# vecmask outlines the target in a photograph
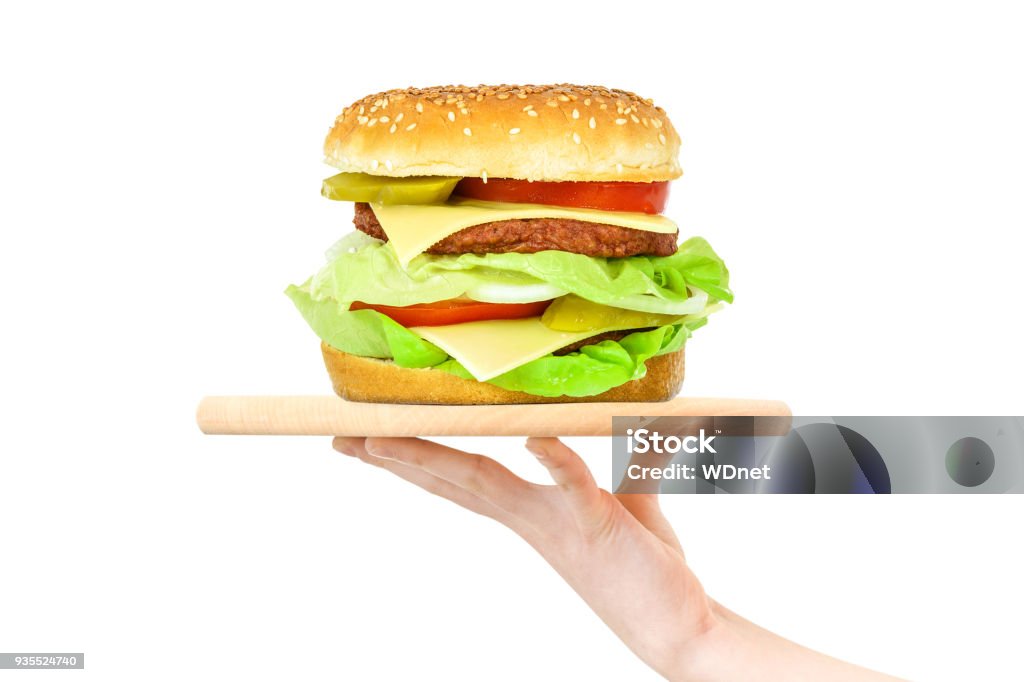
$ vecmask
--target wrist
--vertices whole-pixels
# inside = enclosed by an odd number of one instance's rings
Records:
[[[744,679],[743,667],[747,652],[744,645],[743,626],[745,621],[710,598],[710,607],[701,631],[676,650],[665,668],[659,671],[672,682],[716,682],[722,680]]]
[[[658,671],[674,682],[721,682],[741,679],[752,681],[786,679],[831,680],[855,682],[868,682],[897,679],[825,655],[794,643],[747,621],[712,600],[707,627],[700,635],[688,640],[665,669]]]

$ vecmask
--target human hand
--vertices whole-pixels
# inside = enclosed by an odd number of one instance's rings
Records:
[[[335,438],[333,448],[396,475],[432,493],[504,524],[537,550],[635,654],[662,675],[673,680],[878,679],[884,677],[811,651],[754,626],[711,600],[687,564],[679,540],[661,512],[656,493],[625,493],[614,495],[598,487],[582,459],[556,438],[530,438],[525,445],[549,471],[555,485],[540,485],[523,480],[495,460],[415,438]]]

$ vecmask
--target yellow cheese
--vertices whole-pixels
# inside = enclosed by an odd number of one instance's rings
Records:
[[[505,320],[486,320],[442,326],[414,327],[410,330],[441,348],[458,361],[479,381],[485,381],[568,345],[595,335],[622,327],[615,327],[579,332],[566,332],[552,330],[542,323],[539,317]]]
[[[663,216],[640,213],[606,211],[532,204],[523,204],[481,201],[454,197],[446,204],[424,205],[394,205],[372,204],[372,209],[395,251],[402,266],[437,242],[465,228],[490,222],[515,219],[558,218],[605,224],[655,233],[671,234],[677,231],[677,224]]]

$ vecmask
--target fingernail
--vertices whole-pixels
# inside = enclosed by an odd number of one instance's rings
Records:
[[[355,439],[342,437],[336,437],[332,443],[332,447],[337,451],[348,456],[355,456],[356,452]]]
[[[539,445],[533,437],[528,438],[525,444],[526,449],[536,456],[538,459],[546,457],[546,453]]]
[[[389,447],[377,439],[367,439],[364,447],[368,453],[374,456],[384,458],[390,458],[391,451]]]

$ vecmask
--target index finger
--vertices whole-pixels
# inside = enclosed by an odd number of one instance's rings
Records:
[[[367,438],[364,446],[373,456],[396,460],[428,472],[465,490],[511,514],[520,514],[524,512],[527,502],[537,493],[537,488],[530,483],[520,478],[498,462],[485,456],[469,453],[426,440],[415,438]]]

